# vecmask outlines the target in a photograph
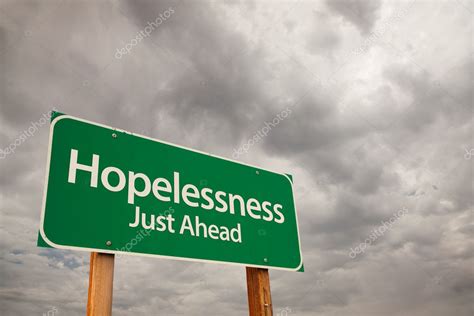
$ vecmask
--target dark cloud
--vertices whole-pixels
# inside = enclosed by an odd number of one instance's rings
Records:
[[[330,15],[319,11],[314,11],[314,23],[312,26],[315,31],[308,37],[307,48],[311,53],[316,54],[325,55],[329,55],[337,48],[340,43],[340,36],[336,30],[337,26],[332,20]]]
[[[180,69],[175,75],[171,75],[168,85],[173,88],[156,95],[155,104],[159,102],[170,105],[169,114],[177,118],[189,129],[201,129],[214,133],[218,131],[220,138],[227,142],[232,139],[235,143],[241,136],[241,131],[258,104],[261,109],[268,101],[261,87],[266,74],[265,60],[258,47],[252,48],[244,36],[225,24],[216,7],[206,3],[188,3],[174,2],[158,4],[150,1],[128,2],[132,20],[138,25],[145,25],[145,21],[149,21],[169,7],[174,6],[176,12],[159,32],[153,33],[153,44],[166,50],[178,63]],[[238,54],[244,50],[246,54]]]
[[[472,315],[472,251],[473,159],[464,157],[473,147],[472,56],[465,52],[472,27],[471,17],[462,4],[426,2],[411,6],[402,19],[392,19],[384,32],[367,46],[346,24],[351,22],[366,38],[381,17],[393,16],[403,5],[373,1],[294,2],[289,3],[192,1],[116,1],[93,3],[77,1],[4,1],[0,6],[0,143],[3,149],[13,143],[26,128],[54,106],[66,113],[228,157],[286,107],[292,112],[239,159],[294,175],[305,273],[271,272],[274,314],[303,315]],[[36,248],[47,149],[48,127],[44,126],[0,162],[0,259],[2,315],[45,314],[55,306],[59,315],[84,315],[87,297],[89,253]],[[114,287],[114,315],[241,315],[247,313],[245,271],[237,267],[125,256],[116,259]],[[174,14],[119,60],[114,55],[151,21],[172,6]],[[349,253],[402,208],[408,211],[353,260]]]
[[[374,25],[379,17],[379,11],[381,6],[381,2],[377,0],[364,1],[360,0],[338,0],[332,1],[328,0],[326,3],[330,9],[336,13],[341,15],[345,19],[356,26],[362,34],[368,34],[372,29]]]

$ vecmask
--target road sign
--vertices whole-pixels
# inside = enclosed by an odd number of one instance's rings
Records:
[[[150,138],[66,115],[57,113],[53,116],[51,125],[45,189],[41,219],[40,236],[50,246],[55,248],[119,254],[126,253],[179,259],[237,264],[254,267],[299,270],[302,265],[297,218],[292,189],[292,180],[289,176]]]

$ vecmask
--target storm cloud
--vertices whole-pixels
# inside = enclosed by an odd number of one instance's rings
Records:
[[[238,158],[242,161],[293,175],[305,269],[304,273],[270,271],[275,315],[415,315],[473,315],[473,164],[474,160],[473,117],[472,5],[467,1],[240,1],[62,1],[4,0],[0,2],[0,229],[0,298],[2,315],[44,314],[56,307],[58,315],[83,315],[86,309],[89,253],[36,248],[48,141],[48,125],[38,123],[54,107],[61,112],[230,158],[234,152],[285,108],[292,113],[272,128],[266,136]],[[245,271],[239,267],[124,256],[116,259],[113,315],[245,315],[247,311]],[[128,47],[146,26],[171,7],[174,12],[147,36]],[[400,210],[407,211],[382,234],[368,244],[367,238]],[[20,136],[35,122],[35,132],[22,140]],[[364,250],[351,258],[351,250],[365,244]],[[117,51],[129,47],[129,51],[117,58]]]

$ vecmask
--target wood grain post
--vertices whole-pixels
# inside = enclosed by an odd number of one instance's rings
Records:
[[[89,286],[88,293],[87,316],[110,316],[112,313],[113,280],[114,270],[114,254],[109,254],[93,252],[92,251],[90,259],[90,265]]]
[[[268,269],[254,268],[250,267],[246,267],[247,287],[248,296],[249,312],[249,316],[273,316],[273,311],[270,287],[270,282]]]

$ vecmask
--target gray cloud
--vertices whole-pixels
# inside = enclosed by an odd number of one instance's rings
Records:
[[[359,52],[363,39],[379,22],[405,6],[399,3],[350,1],[306,2],[291,3],[190,1],[145,1],[77,2],[4,1],[0,6],[0,148],[10,145],[31,124],[54,106],[66,113],[228,157],[285,107],[293,111],[242,157],[242,161],[293,174],[306,273],[270,271],[274,312],[289,311],[288,315],[472,315],[472,259],[473,158],[465,159],[465,150],[473,148],[472,48],[468,48],[473,18],[465,6],[456,2],[415,2],[401,19],[394,19],[379,39]],[[0,297],[3,315],[43,314],[55,306],[61,315],[84,315],[87,297],[89,253],[36,248],[49,128],[45,125],[18,147],[15,153],[0,160]],[[116,259],[113,315],[241,315],[247,313],[245,270],[237,267],[126,256]],[[113,56],[147,24],[171,6],[176,12],[120,60]],[[349,255],[351,249],[363,242],[373,230],[403,207],[409,211],[354,260]],[[348,22],[354,25],[363,37],[355,35]]]
[[[347,20],[354,25],[359,29],[361,33],[366,34],[370,32],[374,25],[378,17],[378,12],[381,6],[381,2],[377,0],[370,1],[350,0],[346,1],[340,0],[336,0],[334,1],[328,1],[326,2],[329,8],[336,13],[340,14],[343,18]]]

